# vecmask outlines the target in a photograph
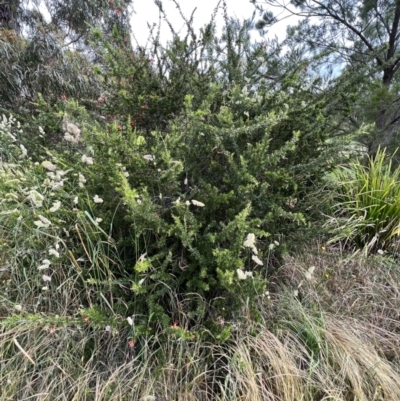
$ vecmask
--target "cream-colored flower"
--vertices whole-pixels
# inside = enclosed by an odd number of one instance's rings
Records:
[[[259,256],[253,255],[252,256],[252,260],[258,265],[262,266],[263,264],[263,262],[257,257]]]
[[[39,215],[38,216],[39,220],[34,221],[34,224],[39,228],[46,228],[50,226],[51,224],[51,222],[43,216]]]
[[[42,275],[42,277],[43,281],[48,282],[52,281],[51,280],[51,277],[47,275]]]
[[[67,132],[65,133],[63,138],[68,142],[75,143],[76,141],[75,137],[69,133]]]
[[[38,265],[38,270],[44,270],[49,268],[51,263],[48,259],[44,259],[42,262],[42,263],[39,267]]]
[[[103,199],[101,198],[96,194],[93,198],[93,201],[96,203],[103,203]]]
[[[43,166],[41,167],[43,167],[49,171],[55,171],[57,169],[56,165],[55,165],[49,161],[43,161],[41,165]]]
[[[315,269],[315,266],[311,266],[307,271],[305,274],[305,276],[307,280],[311,280]]]
[[[41,221],[45,224],[47,225],[51,225],[51,221],[44,217],[45,216],[39,215],[38,216],[38,217],[40,220]]]
[[[87,164],[89,165],[93,165],[93,158],[91,157],[85,156],[87,155],[82,155],[82,162]]]
[[[20,148],[22,153],[21,152],[20,158],[23,158],[27,156],[27,149],[23,146],[25,145],[20,144]]]
[[[249,277],[252,277],[253,275],[253,273],[249,271],[243,271],[242,269],[238,269],[236,270],[239,280],[245,280]]]
[[[153,161],[155,160],[155,156],[153,155],[147,154],[149,155],[144,155],[143,158],[148,161]]]
[[[28,197],[33,204],[37,207],[42,207],[44,199],[44,196],[35,190],[33,190],[29,192],[29,196]]]
[[[49,209],[50,211],[51,212],[55,212],[60,209],[61,205],[61,202],[60,201],[56,201],[52,204],[54,205]]]
[[[55,249],[51,248],[52,249],[49,249],[48,253],[50,253],[48,254],[57,258],[61,257],[60,256],[59,252]]]
[[[85,183],[87,182],[87,181],[83,174],[79,173],[78,175],[79,187],[83,188]]]
[[[130,317],[129,318],[128,316],[127,321],[130,326],[133,326],[133,319]]]
[[[193,205],[200,207],[204,207],[205,205],[205,204],[196,200],[193,200],[191,201]]]
[[[46,228],[49,226],[45,224],[39,220],[36,221],[34,221],[34,224],[39,228]]]
[[[258,253],[257,249],[255,245],[256,240],[255,235],[256,234],[250,233],[249,233],[246,238],[246,239],[243,243],[243,245],[244,247],[251,248],[254,254],[257,255]]]
[[[64,186],[64,182],[62,179],[61,181],[55,182],[51,182],[51,189],[55,191],[59,189]]]

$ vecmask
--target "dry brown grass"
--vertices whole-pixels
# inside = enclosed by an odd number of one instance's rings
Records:
[[[338,254],[320,251],[296,257],[287,257],[284,265],[271,277],[270,300],[265,297],[259,300],[260,319],[258,323],[244,319],[240,322],[232,322],[232,337],[223,344],[203,340],[187,341],[166,333],[141,338],[133,349],[128,346],[128,328],[112,332],[82,324],[81,318],[38,316],[23,314],[10,316],[0,323],[0,400],[95,400],[192,401],[196,400],[213,401],[243,400],[250,401],[396,401],[400,400],[400,380],[399,313],[400,309],[399,284],[400,275],[394,261],[380,257],[364,259],[359,255],[353,258]],[[309,275],[311,265],[315,267],[313,274]]]

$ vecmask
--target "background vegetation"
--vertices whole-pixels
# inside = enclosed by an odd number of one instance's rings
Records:
[[[257,3],[254,19],[242,21],[229,17],[226,2],[220,2],[207,25],[195,33],[191,18],[182,17],[187,27],[185,34],[176,34],[160,2],[156,3],[171,29],[171,41],[162,46],[159,32],[152,29],[148,48],[131,45],[129,22],[130,1],[88,1],[73,2],[45,1],[50,17],[45,19],[40,10],[23,1],[0,2],[0,324],[0,400],[88,400],[398,400],[400,395],[398,325],[398,301],[399,171],[396,151],[398,136],[398,32],[400,5],[395,1],[364,3],[294,2],[295,12],[306,17],[297,27],[290,27],[285,41],[252,38],[256,29],[260,33],[277,19]],[[225,22],[221,35],[216,32],[215,17],[220,12]]]

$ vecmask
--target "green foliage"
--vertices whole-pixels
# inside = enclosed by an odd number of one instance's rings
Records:
[[[263,78],[269,60],[261,45],[251,43],[249,31],[253,26],[247,21],[243,24],[226,18],[227,25],[221,38],[217,40],[212,24],[203,30],[201,46],[191,34],[182,39],[176,35],[166,51],[156,46],[157,69],[146,50],[131,51],[117,31],[112,32],[109,43],[96,31],[94,37],[103,56],[96,69],[105,90],[103,95],[89,107],[67,98],[49,104],[44,96],[38,95],[30,130],[39,130],[43,138],[30,140],[24,166],[17,164],[16,170],[25,169],[31,202],[49,210],[58,202],[57,221],[50,213],[41,213],[43,220],[35,220],[34,209],[24,208],[26,226],[40,225],[36,238],[41,241],[42,231],[66,244],[65,259],[78,274],[73,284],[80,295],[75,300],[94,312],[96,302],[104,306],[98,310],[107,316],[110,312],[134,317],[132,338],[158,327],[166,330],[177,321],[184,337],[187,331],[206,321],[210,331],[225,341],[231,331],[216,324],[216,319],[235,319],[243,301],[249,304],[249,313],[258,319],[253,300],[264,293],[271,269],[290,247],[298,229],[305,226],[309,205],[306,201],[328,166],[325,145],[328,130],[323,125],[329,120],[326,101],[316,94],[310,81],[294,72],[274,83]],[[41,278],[33,268],[50,246],[47,241],[42,241],[29,265],[33,283],[38,286]],[[35,249],[28,238],[15,243],[15,248]],[[21,292],[14,293],[12,302],[20,302],[25,276],[19,276]],[[119,302],[112,303],[104,299],[104,292]],[[4,219],[4,227],[11,227],[11,218]],[[23,194],[20,183],[15,192]],[[69,233],[60,237],[61,228]],[[28,138],[22,131],[19,138]]]
[[[400,65],[398,36],[400,25],[400,3],[396,0],[358,2],[353,0],[343,0],[339,4],[331,0],[290,0],[290,6],[282,0],[264,0],[264,2],[253,2],[264,17],[258,24],[261,29],[273,17],[262,8],[262,3],[296,16],[301,15],[302,17],[297,25],[289,27],[284,43],[291,48],[294,53],[299,52],[303,54],[303,60],[308,58],[310,70],[318,71],[319,75],[331,76],[329,83],[345,96],[355,94],[355,100],[336,103],[339,97],[333,98],[334,109],[345,128],[350,124],[358,127],[365,123],[375,122],[375,129],[369,137],[363,137],[363,143],[368,146],[369,155],[374,155],[379,146],[387,148],[391,146],[398,147],[397,138],[399,115],[398,94],[399,69]],[[353,88],[349,94],[349,81]],[[345,73],[351,70],[351,74]]]
[[[113,286],[117,286],[115,275],[121,270],[114,242],[101,227],[100,204],[97,195],[89,192],[86,184],[91,174],[91,160],[82,158],[79,154],[67,156],[48,151],[37,157],[36,161],[31,161],[31,150],[19,140],[23,135],[20,125],[11,118],[3,117],[0,125],[1,149],[2,162],[0,166],[0,191],[2,195],[0,210],[1,253],[4,260],[4,267],[10,281],[2,284],[7,308],[15,304],[28,313],[39,312],[62,314],[64,310],[71,308],[77,311],[80,305],[90,305],[94,303],[104,303],[100,296],[100,292],[109,293]],[[54,294],[66,294],[55,303]]]
[[[393,169],[391,159],[387,160],[385,150],[379,149],[374,159],[369,158],[366,166],[360,161],[353,162],[348,166],[343,166],[337,169],[332,175],[335,185],[335,193],[337,197],[337,202],[334,206],[336,215],[328,222],[335,234],[330,242],[342,241],[351,246],[355,246],[359,249],[364,249],[367,253],[386,250],[397,244],[400,231],[400,168]]]

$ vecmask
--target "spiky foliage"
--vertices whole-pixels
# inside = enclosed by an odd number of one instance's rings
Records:
[[[335,216],[328,223],[334,227],[335,234],[331,242],[344,241],[350,246],[355,246],[360,249],[365,249],[367,253],[386,250],[397,243],[400,231],[400,168],[393,169],[391,159],[387,158],[385,150],[378,149],[375,158],[368,158],[367,166],[360,161],[353,162],[349,165],[338,168],[333,174],[337,199],[335,206],[336,212]]]

